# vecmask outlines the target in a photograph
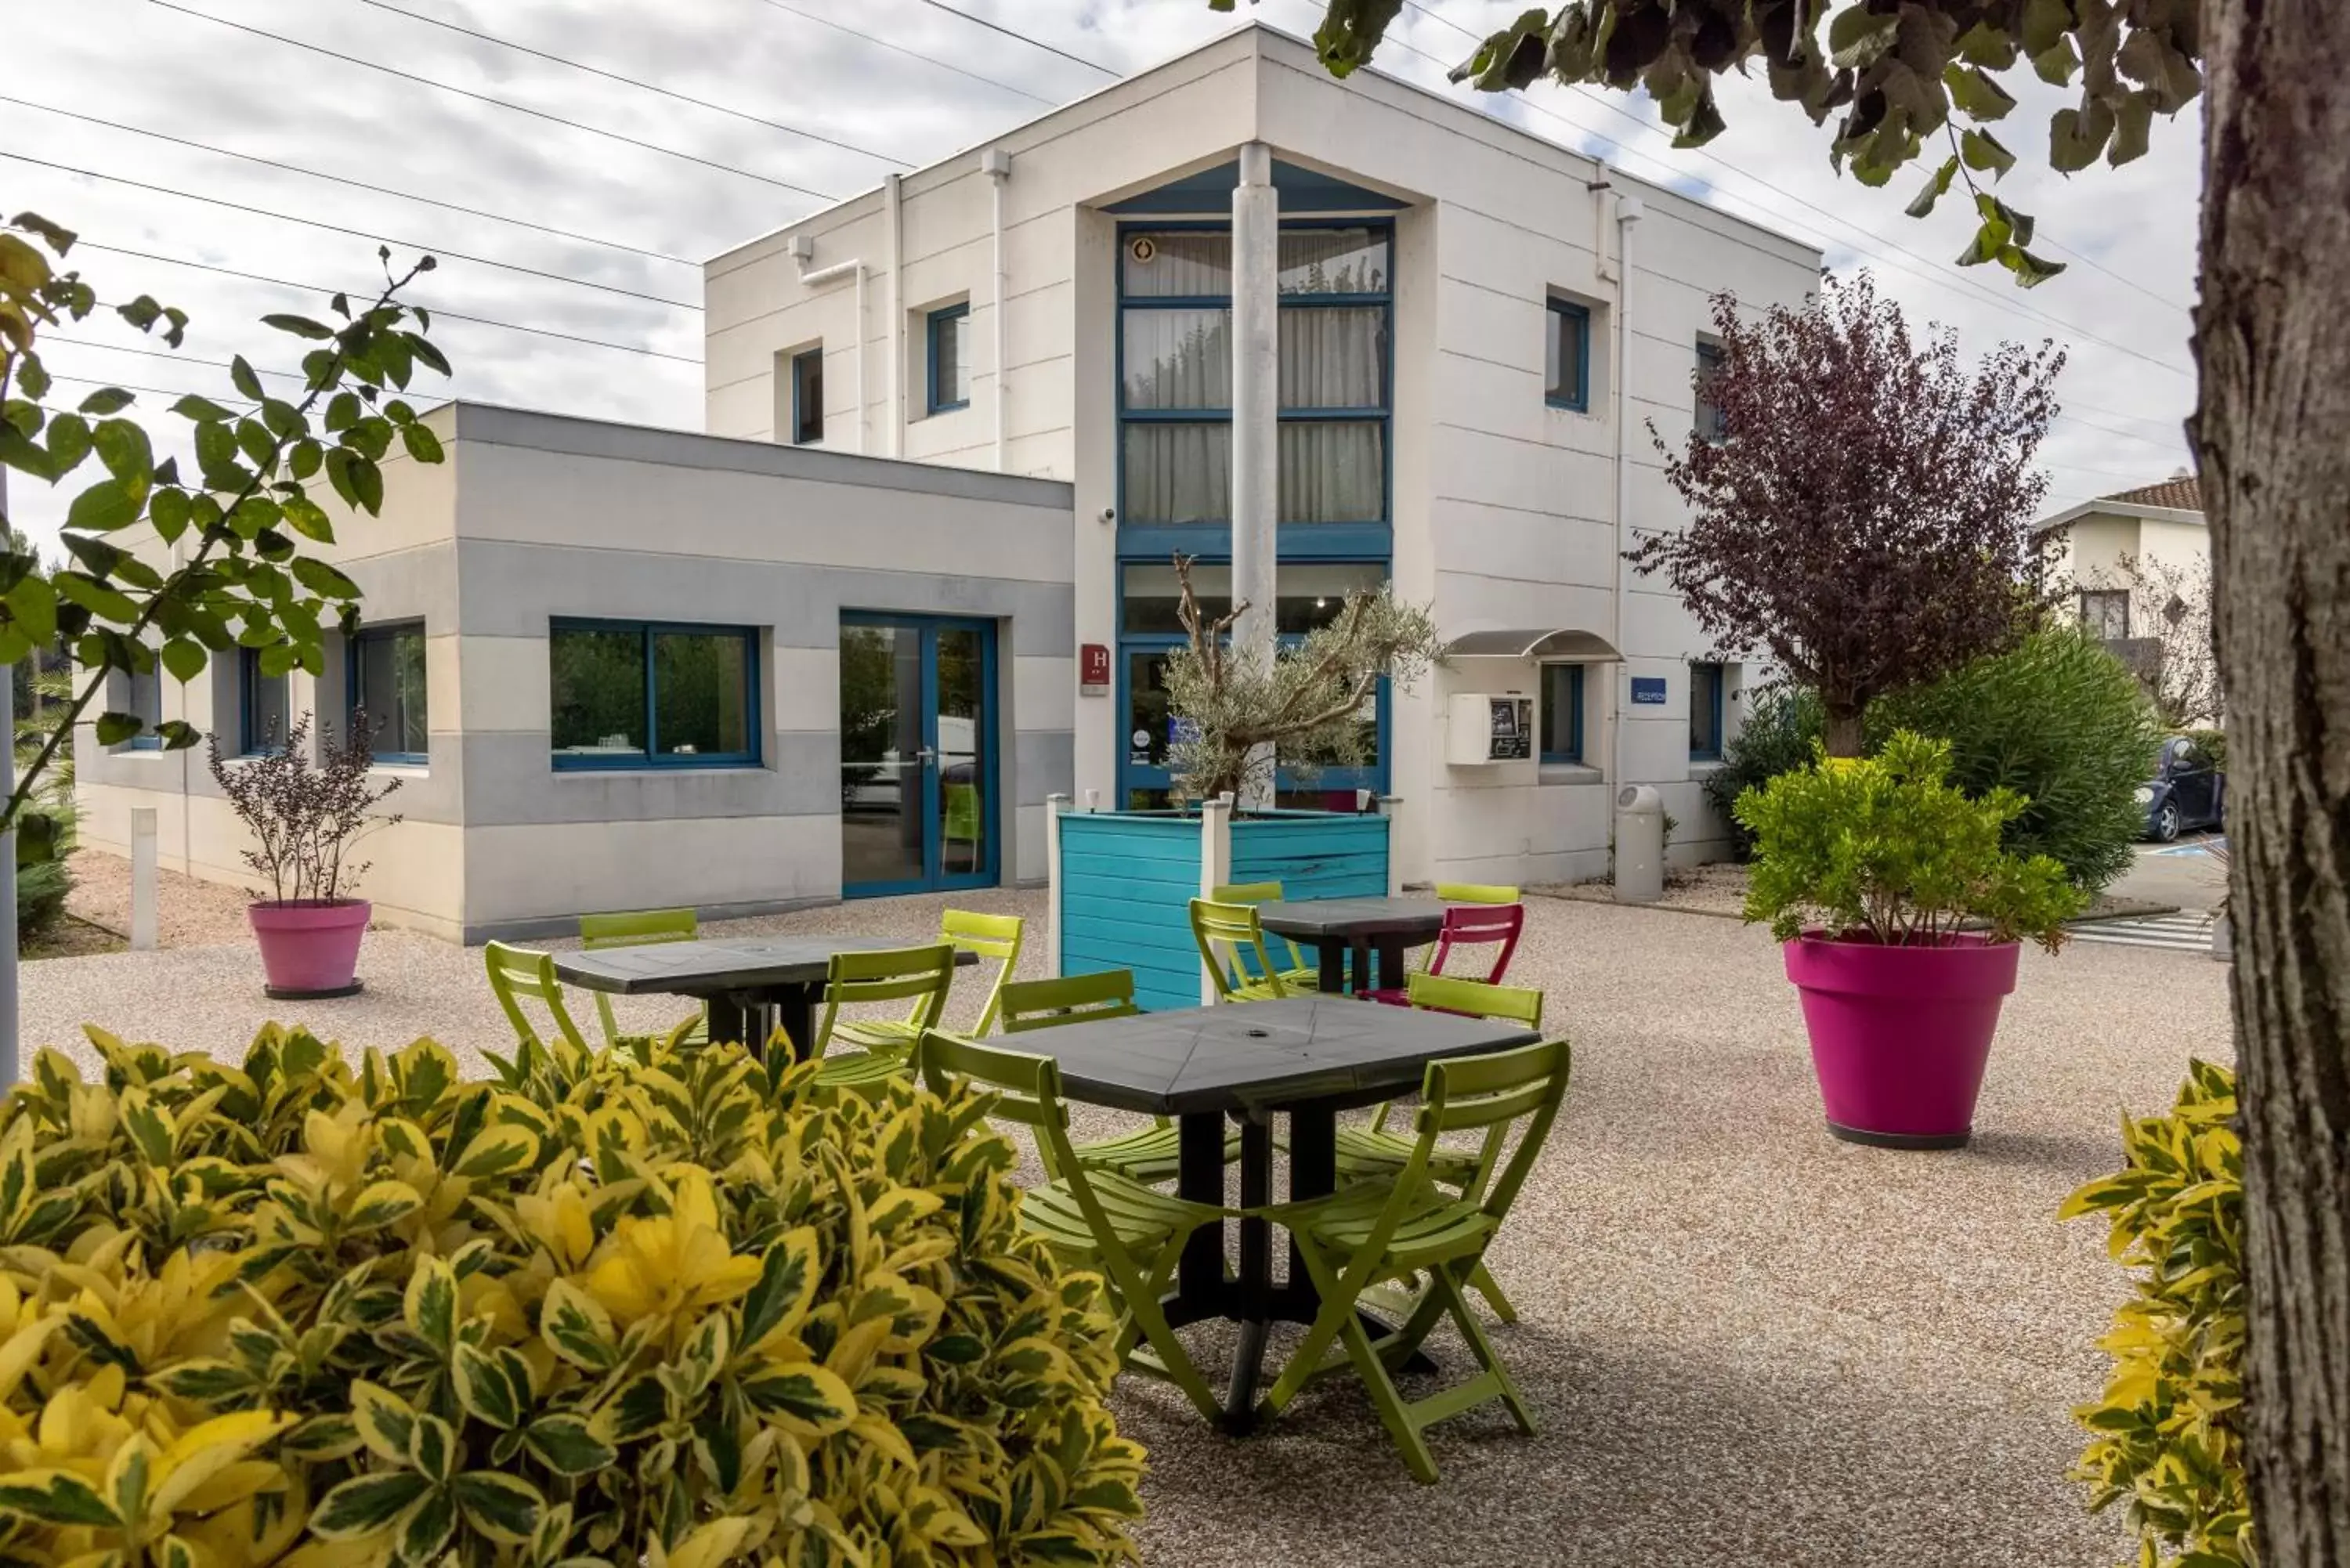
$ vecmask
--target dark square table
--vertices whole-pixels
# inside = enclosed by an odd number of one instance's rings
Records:
[[[615,994],[677,994],[703,1001],[709,1009],[709,1035],[712,1041],[742,1041],[760,1054],[775,1027],[784,1029],[796,1055],[805,1060],[814,1048],[814,1009],[827,984],[829,961],[833,953],[933,945],[936,939],[822,935],[681,941],[554,953],[556,975],[564,982]],[[976,954],[958,950],[957,965],[975,965]]]
[[[1336,1113],[1417,1089],[1428,1062],[1536,1043],[1538,1034],[1508,1023],[1318,995],[1192,1009],[1069,1024],[1021,1035],[1015,1046],[1055,1058],[1066,1096],[1080,1102],[1179,1118],[1179,1193],[1201,1204],[1224,1204],[1224,1121],[1236,1117],[1242,1126],[1241,1207],[1261,1207],[1272,1201],[1273,1116],[1289,1116],[1289,1199],[1326,1195],[1336,1188]],[[1227,1274],[1223,1227],[1203,1225],[1185,1247],[1168,1314],[1175,1326],[1221,1315],[1243,1325],[1226,1401],[1226,1427],[1236,1432],[1251,1428],[1267,1327],[1272,1321],[1310,1322],[1320,1303],[1303,1265],[1293,1256],[1285,1282],[1273,1281],[1270,1222],[1250,1218],[1241,1222],[1238,1275]]]
[[[1347,898],[1328,899],[1269,902],[1258,907],[1263,929],[1316,947],[1319,956],[1318,990],[1326,994],[1346,992],[1347,953],[1377,953],[1377,975],[1361,957],[1357,959],[1356,990],[1400,989],[1405,983],[1405,951],[1434,941],[1440,932],[1447,906],[1438,899],[1392,898]]]

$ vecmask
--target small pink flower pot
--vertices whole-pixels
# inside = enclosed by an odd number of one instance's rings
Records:
[[[1927,946],[1892,946],[1809,932],[1783,945],[1787,977],[1798,987],[1829,1130],[1846,1140],[1901,1148],[1947,1148],[1965,1145],[2003,998],[2015,988],[2020,946],[1961,933]]]
[[[349,995],[362,989],[355,975],[357,958],[372,908],[365,899],[253,903],[248,906],[248,916],[260,947],[266,977],[265,994],[278,999],[309,999]]]

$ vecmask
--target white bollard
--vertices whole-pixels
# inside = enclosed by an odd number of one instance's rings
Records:
[[[1388,898],[1398,898],[1402,895],[1405,878],[1399,821],[1403,806],[1403,797],[1388,794],[1378,797],[1378,813],[1388,822],[1387,852],[1388,861]]]
[[[1231,822],[1233,810],[1233,796],[1228,793],[1201,803],[1201,834],[1200,897],[1211,899],[1217,888],[1232,880]],[[1203,962],[1200,980],[1201,1005],[1212,1005],[1220,1000],[1220,992]]]
[[[136,807],[131,810],[130,849],[131,869],[131,898],[129,942],[133,950],[153,950],[157,945],[158,907],[158,811],[152,807]]]
[[[1062,973],[1064,923],[1062,909],[1063,884],[1062,816],[1069,811],[1071,798],[1065,793],[1049,794],[1046,802],[1047,925],[1045,968],[1046,978],[1059,978]]]

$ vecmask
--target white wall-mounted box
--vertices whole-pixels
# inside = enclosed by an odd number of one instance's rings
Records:
[[[1451,696],[1449,714],[1447,760],[1452,765],[1478,765],[1532,759],[1534,713],[1532,698],[1515,694],[1467,693]]]

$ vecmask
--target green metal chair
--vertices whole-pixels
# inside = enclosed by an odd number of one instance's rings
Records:
[[[1425,1072],[1411,1158],[1395,1177],[1356,1184],[1323,1198],[1271,1207],[1260,1212],[1285,1228],[1320,1300],[1315,1321],[1258,1409],[1261,1417],[1273,1417],[1313,1378],[1353,1366],[1415,1480],[1432,1484],[1438,1470],[1422,1434],[1430,1425],[1499,1398],[1523,1433],[1534,1433],[1532,1415],[1463,1295],[1529,1173],[1555,1119],[1568,1082],[1572,1053],[1564,1040],[1491,1054],[1432,1063]],[[1469,1381],[1414,1402],[1401,1398],[1388,1368],[1416,1350],[1440,1319],[1450,1316],[1480,1367]],[[1476,1131],[1497,1158],[1515,1133],[1515,1145],[1497,1174],[1455,1194],[1430,1180],[1430,1159],[1443,1133]],[[1365,1292],[1383,1282],[1426,1280],[1409,1316],[1399,1327],[1375,1339],[1357,1312]]]
[[[1019,916],[986,914],[949,909],[941,913],[941,939],[982,959],[1001,961],[980,1017],[970,1033],[983,1036],[994,1026],[1004,987],[1015,970],[1024,940],[1024,919]]]
[[[1437,883],[1434,888],[1434,895],[1440,901],[1449,904],[1506,905],[1522,902],[1521,889],[1512,886]]]
[[[1541,991],[1415,972],[1408,977],[1408,1001],[1411,1006],[1516,1023],[1530,1030],[1540,1030],[1544,998]],[[1386,1130],[1394,1105],[1388,1101],[1375,1107],[1369,1128],[1341,1127],[1336,1136],[1336,1168],[1343,1179],[1395,1179],[1410,1163],[1417,1140]],[[1430,1151],[1427,1163],[1429,1179],[1464,1191],[1489,1180],[1498,1150],[1487,1142],[1472,1149],[1438,1145]],[[1498,1283],[1481,1262],[1470,1281],[1502,1321],[1514,1323],[1518,1314]]]
[[[1182,1200],[1107,1170],[1088,1168],[1069,1142],[1056,1064],[1052,1059],[975,1043],[933,1030],[919,1046],[920,1071],[931,1090],[943,1094],[958,1080],[994,1094],[989,1115],[1031,1127],[1048,1181],[1023,1192],[1020,1213],[1023,1229],[1043,1240],[1065,1264],[1100,1272],[1107,1280],[1121,1314],[1117,1349],[1124,1365],[1174,1383],[1211,1422],[1221,1418],[1220,1404],[1170,1326],[1161,1305],[1188,1238],[1201,1225],[1224,1219],[1225,1210]]]
[[[1122,970],[1013,983],[1000,987],[1002,1029],[1008,1035],[1079,1023],[1139,1014],[1132,971]],[[1171,1119],[1160,1115],[1149,1126],[1128,1134],[1074,1146],[1076,1158],[1089,1168],[1107,1169],[1130,1180],[1153,1186],[1175,1179],[1180,1168],[1180,1128]],[[1228,1165],[1240,1157],[1240,1138],[1236,1128],[1227,1132],[1222,1157]]]
[[[515,1033],[523,1059],[535,1051],[544,1053],[557,1040],[577,1053],[587,1054],[591,1048],[564,1004],[550,954],[490,940],[484,947],[490,988]],[[525,1001],[535,1002],[546,1011],[554,1035],[551,1040],[524,1010]]]
[[[1310,962],[1295,941],[1284,936],[1269,937],[1266,946],[1277,958],[1281,950],[1285,949],[1289,965],[1279,971],[1283,981],[1290,990],[1309,993],[1319,990],[1319,962]],[[1278,879],[1249,883],[1219,885],[1211,890],[1210,897],[1219,903],[1254,906],[1284,900],[1283,884]]]
[[[1254,906],[1194,898],[1189,903],[1190,921],[1196,943],[1221,1002],[1278,999],[1293,993],[1275,968],[1265,945],[1258,911]]]
[[[698,933],[697,917],[691,909],[669,909],[582,915],[579,919],[580,946],[587,950],[625,946],[648,945],[696,940]],[[608,1046],[616,1048],[624,1043],[608,992],[598,992],[592,993]],[[698,1044],[707,1039],[706,1008],[682,1039]]]
[[[952,979],[957,950],[950,941],[925,946],[834,953],[829,960],[824,1005],[810,1054],[824,1058],[816,1080],[826,1086],[864,1089],[905,1073],[916,1044],[940,1023]],[[842,1008],[891,1002],[910,1002],[910,1009],[903,1020],[854,1020],[840,1017]],[[836,1056],[829,1053],[836,1043],[858,1047]]]

